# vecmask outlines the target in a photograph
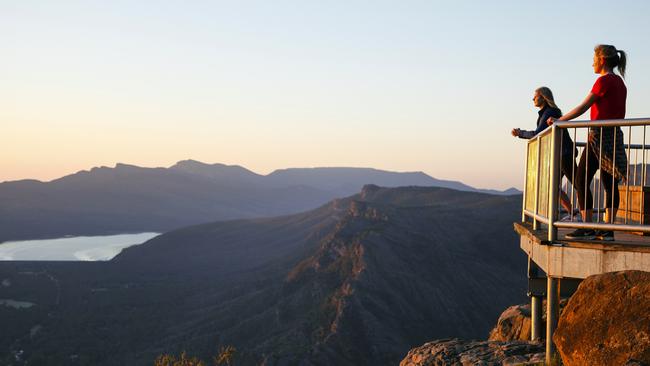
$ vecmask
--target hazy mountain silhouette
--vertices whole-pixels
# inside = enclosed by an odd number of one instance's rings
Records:
[[[4,326],[0,338],[0,360],[14,360],[17,350],[24,350],[20,358],[34,364],[150,365],[159,353],[184,351],[204,357],[215,353],[219,345],[233,344],[239,351],[239,365],[303,365],[379,365],[399,363],[409,349],[426,341],[446,337],[485,338],[505,306],[525,300],[525,260],[510,224],[518,218],[522,196],[499,196],[437,188],[406,187],[390,189],[367,185],[359,195],[335,200],[313,211],[281,217],[229,221],[193,226],[166,233],[142,245],[128,248],[110,262],[76,263],[0,262],[0,281],[9,286],[0,286],[0,298],[37,304],[25,310],[0,306],[0,321]]]
[[[208,164],[192,160],[184,160],[178,162],[169,168],[171,170],[176,170],[217,180],[222,182],[226,182],[238,184],[259,184],[264,178],[264,176],[253,172],[245,168],[236,165],[232,166],[217,163],[215,164]]]
[[[115,168],[102,167],[76,173],[48,182],[29,180],[0,183],[0,241],[72,235],[93,235],[149,231],[165,231],[189,225],[220,220],[273,216],[300,212],[317,207],[335,198],[347,196],[359,191],[364,184],[372,183],[390,187],[405,185],[441,186],[464,190],[475,190],[461,183],[438,180],[421,173],[396,173],[371,169],[347,168],[288,169],[274,172],[266,176],[260,175],[241,167],[218,164],[211,165],[186,159],[169,168],[144,168],[118,163]]]

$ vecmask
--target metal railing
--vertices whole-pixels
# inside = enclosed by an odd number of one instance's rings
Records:
[[[650,211],[645,205],[645,189],[647,182],[647,154],[650,150],[650,145],[646,144],[646,130],[650,123],[650,118],[636,119],[557,122],[528,141],[522,212],[522,222],[529,218],[533,220],[533,230],[538,230],[541,223],[548,227],[548,241],[556,241],[558,228],[579,228],[650,233],[650,225],[647,225],[645,211]],[[572,138],[574,151],[578,151],[578,159],[586,148],[587,154],[596,152],[588,146],[589,133],[600,133],[600,145],[598,161],[600,167],[603,161],[603,130],[608,133],[614,132],[613,153],[617,150],[617,133],[623,133],[623,145],[627,159],[627,167],[624,179],[620,183],[612,178],[612,190],[618,190],[621,197],[619,207],[614,207],[614,198],[611,207],[605,207],[605,200],[603,196],[603,173],[601,169],[595,173],[591,184],[586,186],[589,179],[585,179],[584,191],[591,190],[593,194],[593,206],[579,209],[593,209],[595,220],[591,217],[586,220],[591,222],[579,222],[580,213],[574,214],[578,206],[577,194],[574,184],[577,175],[575,163],[571,177],[565,178],[565,189],[570,196],[569,221],[558,221],[559,213],[559,199],[562,185],[560,169],[562,156],[563,131],[567,131]],[[578,131],[586,131],[585,141],[577,141]],[[607,223],[602,214],[607,211],[611,213]],[[615,167],[616,153],[611,156]],[[650,187],[647,200],[650,207]],[[639,153],[642,157],[639,165]],[[632,164],[632,153],[635,159]],[[637,199],[638,203],[632,204]],[[618,211],[617,215],[612,214]]]

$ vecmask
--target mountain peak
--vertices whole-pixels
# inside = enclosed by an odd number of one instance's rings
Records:
[[[365,200],[381,189],[382,188],[374,184],[367,184],[365,185],[364,185],[360,193],[360,195],[361,199]]]
[[[208,168],[217,169],[221,168],[225,169],[251,171],[239,165],[228,165],[220,163],[213,163],[211,164],[192,159],[187,159],[179,161],[170,167],[170,169],[176,169],[199,168]]]
[[[523,192],[518,189],[514,187],[511,187],[501,192],[505,195],[513,195],[522,194]]]
[[[121,170],[130,169],[130,170],[135,169],[142,169],[144,168],[135,165],[122,163],[117,162],[115,166],[115,169]],[[103,166],[102,168],[104,168]]]
[[[169,168],[173,168],[194,167],[199,167],[220,166],[218,165],[224,166],[226,165],[221,164],[214,164],[212,165],[195,160],[191,159],[187,159],[185,160],[181,160],[177,162]]]
[[[259,183],[258,181],[262,176],[238,165],[227,165],[219,163],[210,164],[190,159],[186,159],[178,162],[169,168],[171,170],[180,171],[222,181],[228,181],[232,183]]]

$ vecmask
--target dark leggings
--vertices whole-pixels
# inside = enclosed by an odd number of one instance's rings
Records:
[[[574,174],[577,174],[578,169],[575,163],[575,156],[568,154],[561,156],[561,173],[563,175],[559,178],[566,177],[571,184],[575,186],[573,179]]]
[[[582,152],[576,173],[575,180],[575,188],[577,192],[579,203],[581,210],[593,209],[593,199],[591,191],[589,187],[594,176],[599,167],[599,163],[598,156],[587,146]],[[618,180],[613,181],[611,174],[601,170],[601,180],[606,192],[605,197],[605,208],[612,208],[612,195],[614,202],[614,208],[618,208],[620,200],[618,186]]]

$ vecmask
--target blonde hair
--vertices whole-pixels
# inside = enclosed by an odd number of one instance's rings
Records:
[[[621,50],[617,50],[613,45],[608,45],[600,44],[595,47],[594,50],[596,57],[604,59],[605,65],[609,68],[613,69],[616,67],[618,67],[619,72],[624,79],[625,77],[626,61],[627,57],[625,52]]]
[[[548,87],[543,86],[536,89],[535,92],[539,93],[540,95],[544,100],[547,105],[553,108],[555,108],[559,109],[556,104],[555,105],[554,98],[552,92]]]

